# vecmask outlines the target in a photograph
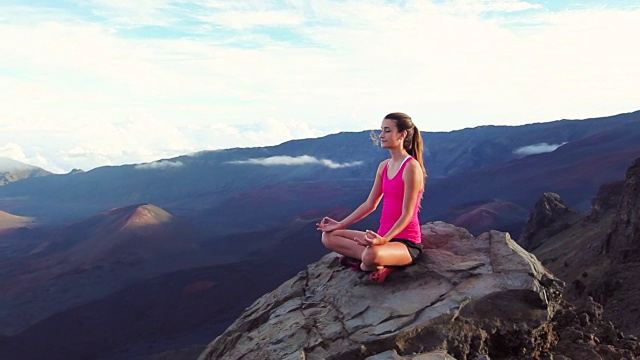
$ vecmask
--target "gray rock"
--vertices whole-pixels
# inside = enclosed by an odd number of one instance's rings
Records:
[[[525,251],[505,233],[494,231],[474,237],[465,230],[442,222],[434,222],[422,226],[425,255],[414,265],[391,273],[383,285],[373,284],[366,275],[340,266],[336,254],[329,254],[254,303],[221,335],[210,344],[198,359],[382,359],[474,359],[494,353],[515,358],[528,353],[543,352],[551,346],[554,339],[550,334],[549,322],[558,306],[563,284],[545,269],[534,256]]]
[[[627,171],[623,194],[618,207],[617,212],[613,219],[609,233],[603,244],[603,248],[608,255],[616,261],[624,263],[635,262],[640,262],[640,157],[631,164]]]

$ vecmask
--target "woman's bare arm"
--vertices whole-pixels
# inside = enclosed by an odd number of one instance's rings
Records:
[[[323,231],[331,231],[336,229],[345,228],[355,223],[364,218],[375,210],[379,204],[382,197],[382,172],[388,160],[385,160],[380,163],[377,170],[375,180],[368,197],[364,202],[349,215],[339,222],[329,218],[324,218],[318,226],[318,229]],[[324,230],[322,224],[326,224],[328,225],[324,228],[328,230]]]

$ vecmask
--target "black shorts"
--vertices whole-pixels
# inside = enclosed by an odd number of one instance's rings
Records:
[[[411,257],[413,262],[422,254],[423,250],[422,244],[420,243],[416,243],[412,241],[404,239],[397,238],[393,238],[390,242],[398,242],[404,244],[407,248]]]

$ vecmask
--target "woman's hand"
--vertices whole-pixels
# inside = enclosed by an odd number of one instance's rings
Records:
[[[370,246],[383,245],[387,243],[385,239],[375,232],[370,230],[367,230],[364,235],[364,237],[355,237],[354,240],[357,244],[364,246]]]
[[[317,230],[323,231],[324,232],[328,232],[344,228],[344,226],[339,222],[335,220],[328,217],[324,217],[320,222],[316,224],[317,226]]]

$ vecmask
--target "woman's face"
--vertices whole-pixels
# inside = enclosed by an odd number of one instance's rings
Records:
[[[391,148],[395,147],[402,146],[402,133],[398,131],[396,121],[388,119],[384,119],[381,126],[381,131],[379,136],[382,148]]]

